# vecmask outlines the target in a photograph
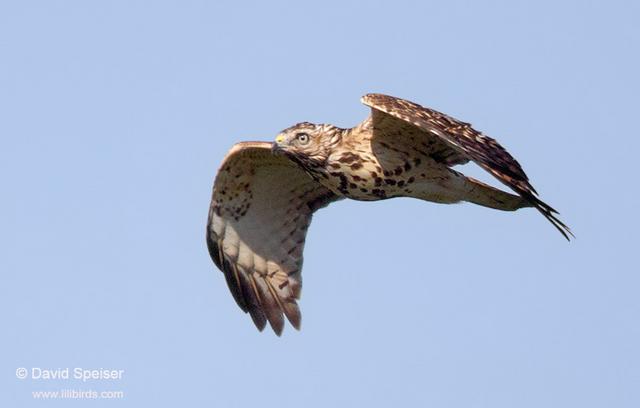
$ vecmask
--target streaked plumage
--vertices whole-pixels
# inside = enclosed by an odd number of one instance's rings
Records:
[[[314,211],[342,198],[369,201],[398,197],[412,197],[440,203],[466,201],[493,208],[509,211],[534,206],[568,239],[572,232],[556,216],[557,212],[539,198],[518,162],[494,140],[473,129],[469,124],[405,100],[380,94],[367,94],[361,100],[372,109],[372,115],[352,129],[341,129],[331,125],[319,125],[303,122],[284,130],[276,139],[276,143],[260,142],[237,143],[226,156],[215,179],[206,233],[208,248],[217,267],[223,271],[234,298],[242,310],[249,313],[257,327],[262,330],[268,321],[278,336],[284,327],[284,314],[294,327],[300,328],[300,312],[296,302],[300,295],[303,248],[307,229]],[[467,163],[471,159],[519,195],[514,195],[489,186],[453,170],[451,166]]]

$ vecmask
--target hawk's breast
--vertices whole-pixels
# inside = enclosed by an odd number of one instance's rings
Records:
[[[348,150],[338,150],[331,155],[327,161],[325,173],[319,181],[335,193],[352,199],[370,201],[409,195],[412,193],[412,185],[421,179],[429,178],[429,170],[425,159],[420,157],[410,158],[404,157],[396,152],[391,151],[381,159],[369,151],[353,149]]]

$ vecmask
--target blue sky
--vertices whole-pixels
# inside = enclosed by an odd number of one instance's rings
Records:
[[[36,401],[31,392],[58,389],[124,391],[124,399],[95,401],[100,406],[318,407],[337,406],[542,407],[636,407],[640,405],[640,337],[637,259],[640,198],[637,181],[640,8],[636,2],[336,2],[296,3],[23,1],[0,3],[0,177],[2,181],[0,321],[3,327],[0,406],[68,406],[68,400]],[[238,140],[272,140],[279,130],[303,120],[353,127],[369,114],[358,98],[369,91],[400,96],[451,114],[498,139],[520,161],[543,198],[559,210],[578,238],[569,244],[534,210],[504,213],[466,204],[446,206],[406,199],[373,203],[341,202],[318,212],[309,231],[305,256],[302,332],[287,328],[280,339],[269,331],[258,333],[233,300],[206,251],[204,231],[213,177],[224,154]],[[123,379],[94,381],[18,379],[15,373],[20,368],[122,368]]]

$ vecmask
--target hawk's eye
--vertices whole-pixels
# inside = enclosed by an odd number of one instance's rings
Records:
[[[298,133],[296,136],[296,140],[297,140],[299,144],[303,145],[308,143],[309,141],[309,135],[306,133]]]

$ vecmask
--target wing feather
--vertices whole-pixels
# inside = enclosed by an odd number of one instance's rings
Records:
[[[307,229],[314,211],[338,199],[336,195],[315,181],[296,165],[284,156],[272,154],[272,143],[260,142],[243,142],[235,145],[224,159],[214,183],[206,234],[208,249],[215,264],[224,273],[227,284],[238,306],[251,317],[258,329],[262,331],[267,321],[279,336],[284,328],[283,313],[295,328],[300,328],[301,315],[296,300],[300,297],[302,256]]]
[[[476,163],[529,202],[548,219],[568,241],[573,234],[569,228],[555,216],[559,213],[553,208],[538,198],[537,193],[519,163],[495,140],[477,131],[468,123],[463,122],[442,113],[403,99],[380,94],[368,94],[362,97],[362,103],[372,108],[373,113],[374,129],[378,126],[392,126],[398,128],[409,124],[422,131],[428,136],[444,142],[459,155],[444,153],[447,159],[443,162],[448,165],[460,164],[470,159]],[[388,123],[391,118],[395,119],[395,123]]]

